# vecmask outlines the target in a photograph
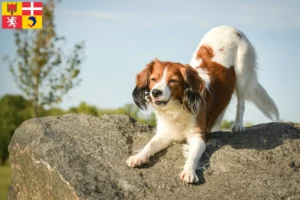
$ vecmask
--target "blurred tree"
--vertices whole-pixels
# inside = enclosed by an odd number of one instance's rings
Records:
[[[119,114],[124,114],[129,116],[142,123],[144,123],[149,124],[155,126],[156,122],[155,114],[153,112],[149,114],[143,115],[142,111],[134,104],[124,104],[126,105],[118,110],[122,111],[123,112]]]
[[[38,30],[29,31],[27,30],[17,30],[15,33],[15,42],[17,49],[15,58],[11,60],[7,57],[10,65],[10,69],[19,87],[32,102],[35,117],[39,116],[39,109],[43,106],[56,104],[62,101],[63,96],[70,90],[78,85],[80,81],[78,77],[80,70],[79,66],[83,58],[83,53],[84,43],[77,43],[70,55],[65,55],[61,47],[63,45],[64,37],[59,37],[55,30],[54,20],[55,0],[47,0],[47,2],[43,4],[43,28]]]
[[[69,109],[69,112],[79,113],[83,113],[88,114],[95,116],[98,116],[98,111],[96,106],[92,106],[87,104],[88,103],[83,102],[77,107],[73,107]]]
[[[124,113],[122,113],[132,117],[133,118],[137,119],[141,116],[139,116],[140,112],[140,109],[134,104],[125,104],[124,108],[123,106]]]
[[[66,112],[60,108],[53,108],[49,109],[41,109],[40,112],[40,116],[57,116],[65,114]]]
[[[0,111],[1,109],[0,116],[0,150],[1,164],[4,164],[6,160],[8,157],[8,149],[7,149],[11,138],[16,128],[21,125],[22,122],[32,117],[33,115],[32,109],[31,102],[26,100],[25,98],[19,95],[4,95],[0,100]]]
[[[223,120],[221,124],[220,130],[221,129],[231,129],[232,125],[233,125],[234,121]],[[245,122],[245,126],[243,127],[249,127],[254,125],[250,122]]]
[[[254,125],[254,124],[250,122],[246,122],[245,125],[245,127],[250,127]]]
[[[9,155],[8,150],[8,148],[10,141],[11,138],[10,133],[5,130],[7,128],[1,124],[0,125],[0,157],[1,161],[0,164],[3,165],[5,164],[5,162],[7,159]]]

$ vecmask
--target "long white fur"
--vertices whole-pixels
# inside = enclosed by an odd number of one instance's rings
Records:
[[[200,77],[204,80],[206,88],[209,90],[209,88],[211,80],[210,80],[211,78],[207,71],[206,70],[201,68],[197,68],[198,73]]]
[[[157,106],[153,105],[157,120],[157,131],[155,135],[146,145],[141,152],[135,155],[128,158],[127,164],[132,167],[138,166],[148,161],[148,158],[159,151],[165,148],[175,141],[180,141],[187,140],[189,147],[189,151],[188,156],[181,175],[181,179],[187,182],[197,182],[198,178],[196,174],[196,170],[197,164],[199,160],[206,148],[205,142],[203,140],[200,135],[194,132],[194,129],[196,125],[196,117],[188,113],[183,107],[181,103],[177,100],[170,100],[166,106]],[[165,68],[164,73],[162,80],[155,85],[153,89],[159,89],[164,92],[160,98],[164,99],[169,96],[168,87],[165,80],[167,71],[167,68]]]
[[[272,120],[277,121],[279,120],[279,113],[275,103],[258,81],[256,71],[256,54],[252,45],[243,32],[231,26],[220,26],[210,30],[207,34],[205,34],[192,57],[190,64],[193,67],[198,67],[202,61],[196,57],[198,49],[203,45],[208,45],[213,49],[214,53],[212,60],[226,67],[230,67],[233,66],[236,74],[237,80],[235,91],[237,98],[237,104],[236,117],[232,129],[233,132],[243,130],[243,118],[245,107],[245,100],[248,100],[254,103],[262,112],[265,116]],[[220,119],[215,123],[221,123]],[[215,124],[215,127],[219,127],[219,124]],[[238,36],[239,33],[242,36]],[[201,70],[200,72],[199,71],[201,77]]]

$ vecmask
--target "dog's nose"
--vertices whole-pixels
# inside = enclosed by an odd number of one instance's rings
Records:
[[[157,97],[161,95],[162,93],[163,92],[157,89],[153,89],[151,93],[152,93],[153,97]]]

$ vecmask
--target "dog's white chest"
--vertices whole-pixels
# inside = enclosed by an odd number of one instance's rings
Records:
[[[179,109],[170,109],[166,110],[163,112],[156,112],[157,120],[157,125],[158,133],[170,138],[173,140],[177,141],[181,141],[187,138],[187,136],[191,134],[193,132],[195,125],[195,117],[192,115],[188,113],[183,109],[181,108],[177,108]]]

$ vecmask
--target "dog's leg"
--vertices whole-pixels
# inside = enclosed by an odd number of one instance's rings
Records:
[[[142,151],[135,155],[128,158],[126,162],[128,166],[133,167],[137,167],[147,162],[150,156],[151,156],[165,148],[169,146],[172,141],[170,138],[168,138],[162,134],[157,133],[147,144],[143,149]]]
[[[235,132],[242,131],[243,129],[243,118],[245,107],[245,101],[244,92],[242,90],[238,89],[236,89],[237,102],[236,115],[235,121],[231,129],[233,131],[231,132]]]
[[[180,176],[181,180],[183,180],[189,183],[194,183],[199,181],[195,171],[196,171],[197,164],[199,160],[204,152],[206,148],[206,146],[205,142],[202,138],[200,134],[193,134],[187,138],[187,141],[189,145],[189,150],[187,160],[184,166],[184,168]]]

